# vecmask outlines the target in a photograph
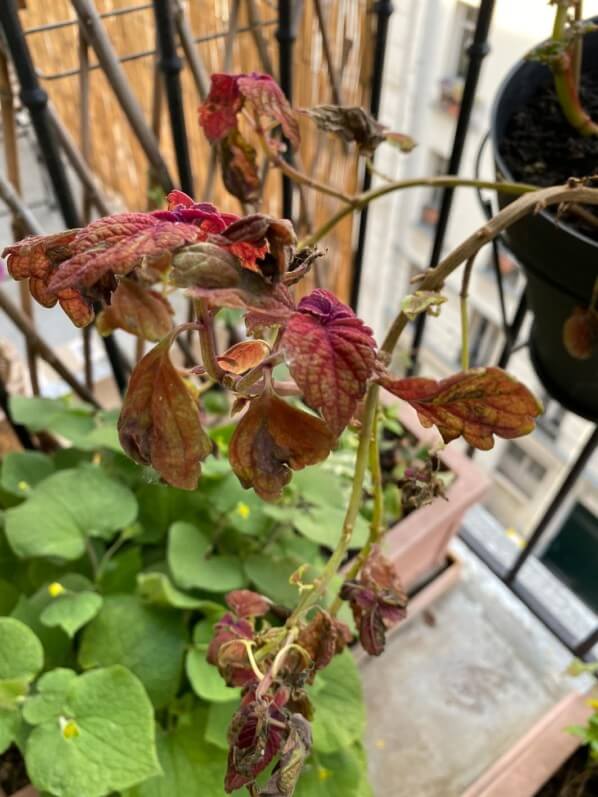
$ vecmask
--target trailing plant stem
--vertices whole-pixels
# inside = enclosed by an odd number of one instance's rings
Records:
[[[221,381],[225,373],[218,363],[216,357],[216,349],[213,319],[210,312],[207,300],[203,299],[198,299],[195,304],[199,322],[200,322],[199,331],[200,345],[203,364],[209,377],[217,382]]]
[[[371,202],[395,191],[411,188],[427,186],[434,187],[473,187],[484,189],[496,190],[506,194],[517,195],[537,191],[537,186],[520,183],[487,181],[461,178],[457,176],[448,175],[439,177],[425,178],[417,178],[395,181],[379,186],[361,194],[355,196],[351,204],[342,208],[336,213],[317,230],[298,243],[298,251],[313,246],[332,230],[338,223],[355,211],[362,210]]]
[[[468,306],[468,291],[471,274],[475,258],[475,255],[468,259],[464,270],[460,295],[461,334],[461,365],[463,372],[469,368],[469,329]]]

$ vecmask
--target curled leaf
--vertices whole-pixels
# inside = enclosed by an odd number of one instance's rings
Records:
[[[370,329],[345,305],[328,291],[317,289],[301,300],[295,313],[289,319],[281,344],[281,349],[293,377],[302,391],[307,404],[320,411],[334,435],[338,436],[351,419],[359,401],[365,394],[367,383],[373,372],[376,358],[376,345]]]
[[[290,105],[282,90],[270,75],[252,73],[239,76],[238,85],[240,92],[251,105],[259,117],[275,122],[281,126],[285,136],[296,149],[299,145],[300,137],[298,125]]]
[[[598,312],[592,308],[585,308],[577,306],[565,323],[563,329],[563,344],[572,358],[583,360],[590,359],[598,349]]]
[[[343,583],[340,594],[342,598],[349,601],[359,632],[360,642],[369,655],[379,656],[384,650],[387,629],[406,616],[407,597],[403,590],[400,580],[391,562],[384,557],[378,547],[374,547],[363,567],[359,579]]]
[[[423,378],[392,379],[388,374],[379,379],[380,384],[392,393],[412,405],[417,410],[421,424],[427,427],[436,425],[443,439],[447,443],[461,436],[472,446],[481,450],[490,450],[494,444],[493,434],[509,440],[529,433],[535,428],[535,419],[543,410],[541,403],[536,399],[526,386],[501,369],[492,367],[467,370],[440,381]]]
[[[99,315],[96,324],[97,328],[101,335],[106,335],[119,328],[150,341],[158,341],[171,331],[173,310],[167,299],[161,294],[147,288],[140,283],[129,279],[121,279],[112,297],[111,302]]]
[[[230,193],[244,203],[255,203],[259,199],[261,183],[258,172],[255,148],[243,137],[239,130],[235,128],[226,136],[219,141],[219,152],[222,169],[222,178],[225,186]]]
[[[242,108],[244,101],[238,86],[238,76],[219,73],[211,75],[211,82],[210,91],[205,101],[199,108],[199,122],[208,140],[213,143],[223,138],[237,128],[237,114]]]
[[[242,374],[250,370],[260,364],[264,358],[270,354],[270,348],[269,344],[262,340],[248,340],[234,345],[217,358],[220,365],[223,370],[234,374]]]
[[[272,603],[269,599],[260,594],[246,589],[230,592],[226,597],[226,603],[237,616],[241,618],[260,617],[268,613],[270,610]]]
[[[302,113],[310,117],[315,123],[319,129],[333,133],[348,143],[355,142],[361,152],[370,156],[382,142],[389,140],[398,145],[403,151],[408,152],[415,147],[415,142],[408,136],[390,131],[363,108],[355,106],[320,105],[309,109],[302,109]]]
[[[249,662],[247,644],[253,640],[254,632],[253,625],[245,618],[226,613],[214,626],[214,636],[209,645],[207,653],[207,661],[217,667],[226,684],[232,687],[245,687],[256,682],[256,676]]]
[[[440,306],[447,301],[446,297],[434,291],[418,291],[405,297],[402,301],[401,308],[409,320],[413,320],[420,314],[424,312],[430,315],[438,316],[440,311]]]
[[[202,429],[198,404],[187,385],[171,363],[169,352],[173,339],[171,334],[141,359],[133,371],[118,422],[118,428],[121,444],[128,455],[140,464],[152,465],[169,484],[182,489],[195,489],[201,470],[201,462],[211,453],[212,445],[210,439]]]
[[[313,741],[310,724],[300,713],[292,713],[287,722],[288,735],[281,751],[280,758],[273,770],[272,775],[264,786],[260,788],[258,793],[264,797],[293,797],[300,776],[306,760],[310,753]]]
[[[335,655],[340,654],[351,640],[353,635],[345,624],[333,617],[328,612],[321,610],[315,616],[301,631],[297,640],[298,645],[306,651],[312,660],[312,667],[309,680],[313,682],[316,672],[328,666]]]
[[[281,493],[283,487],[291,481],[292,471],[323,461],[328,455],[335,440],[324,423],[319,419],[295,408],[275,396],[266,394],[250,402],[250,407],[237,426],[229,445],[229,456],[232,468],[244,487],[253,487],[256,493],[265,500],[275,500]]]

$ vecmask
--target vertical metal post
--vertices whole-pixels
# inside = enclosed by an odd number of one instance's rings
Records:
[[[15,422],[10,410],[9,397],[5,384],[0,376],[0,408],[3,411],[7,421],[13,430],[22,447],[27,450],[35,450],[35,446],[28,430],[23,426]]]
[[[176,45],[174,20],[170,0],[153,0],[154,12],[159,53],[159,67],[163,74],[168,103],[171,129],[177,163],[180,185],[183,190],[193,197],[194,191],[194,184],[187,138],[181,81],[182,61],[178,54]]]
[[[460,110],[456,126],[452,150],[448,167],[449,174],[459,174],[461,162],[474,103],[482,64],[489,51],[488,36],[496,0],[481,0],[473,40],[468,50],[469,62],[463,92]],[[451,210],[454,193],[454,188],[444,188],[429,267],[433,268],[437,266],[441,255]],[[408,370],[410,375],[416,371],[419,352],[425,329],[426,315],[422,313],[416,320],[411,352],[411,363]]]
[[[557,491],[524,548],[505,576],[505,582],[509,584],[513,582],[519,572],[533,551],[545,531],[561,506],[562,501],[583,471],[595,450],[598,443],[598,427],[595,427],[592,434],[584,446],[560,487]]]
[[[525,292],[523,292],[520,299],[512,322],[505,330],[506,340],[497,364],[501,368],[505,368],[510,358],[514,346],[518,338],[527,310],[527,300]]]
[[[587,637],[577,644],[574,649],[574,653],[581,658],[582,658],[588,654],[594,646],[598,644],[598,626],[594,631],[590,633]]]
[[[293,85],[293,48],[296,37],[296,33],[293,16],[293,0],[278,0],[278,26],[276,35],[279,45],[279,83],[288,100],[292,105]],[[284,218],[292,219],[293,205],[293,183],[287,176],[282,175],[282,214]],[[285,159],[290,162],[292,158],[288,140],[285,155]]]
[[[394,9],[393,3],[389,0],[379,0],[373,4],[373,10],[377,18],[374,45],[374,54],[370,98],[370,112],[377,119],[380,107],[389,21]],[[366,206],[361,213],[359,220],[358,240],[353,265],[351,283],[350,304],[353,309],[357,310],[365,246],[368,216],[368,207]],[[370,170],[366,169],[364,175],[362,187],[364,192],[370,189],[372,176]]]
[[[56,133],[48,112],[48,95],[40,86],[23,33],[17,10],[16,0],[3,0],[0,4],[0,20],[20,84],[20,96],[23,103],[28,109],[61,212],[67,227],[72,228],[80,226],[80,219],[61,157]]]

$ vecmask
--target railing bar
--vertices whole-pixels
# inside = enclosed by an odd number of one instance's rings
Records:
[[[526,545],[513,565],[505,576],[506,583],[512,583],[538,543],[560,507],[563,499],[568,493],[587,465],[598,444],[598,427],[595,427],[560,486],[556,492],[534,531],[529,538]]]
[[[322,39],[323,50],[331,85],[333,102],[335,105],[343,105],[340,86],[337,73],[335,66],[331,47],[323,11],[321,0],[313,0]]]
[[[394,9],[393,3],[388,0],[379,0],[373,4],[372,9],[377,17],[374,47],[374,58],[370,99],[370,110],[375,119],[379,115],[383,81],[389,22]],[[352,267],[350,302],[352,309],[357,310],[365,249],[367,228],[369,213],[367,205],[361,213],[358,223],[359,227],[357,245]],[[372,175],[370,169],[365,169],[363,177],[362,190],[367,191],[371,187]]]
[[[274,68],[271,60],[266,41],[262,33],[262,24],[255,4],[255,0],[246,0],[247,15],[252,34],[264,71],[268,74],[273,75]]]
[[[36,72],[37,76],[44,81],[51,81],[75,76],[79,74],[79,69],[71,69],[58,72],[47,74],[38,69]],[[117,61],[121,64],[151,56],[156,54],[156,48],[140,51],[132,54],[118,57]],[[192,39],[194,44],[200,44],[226,37],[227,33],[223,31],[196,37]],[[246,26],[237,28],[237,34],[251,32],[253,26]],[[261,22],[258,27],[264,27],[276,25],[277,19]],[[94,63],[89,66],[89,71],[94,71],[101,68],[101,63]]]
[[[482,64],[489,51],[488,37],[496,0],[481,0],[472,43],[468,49],[469,60],[460,109],[455,131],[448,169],[448,174],[458,174],[472,114]],[[438,264],[444,244],[454,196],[454,188],[443,189],[441,204],[429,266],[433,269]],[[415,323],[415,330],[411,350],[410,365],[408,369],[408,376],[416,372],[419,352],[425,330],[425,314],[420,314]]]
[[[276,35],[279,45],[279,83],[291,106],[293,99],[293,49],[296,36],[296,29],[294,24],[293,5],[293,0],[278,0],[278,24]],[[287,175],[282,175],[282,217],[293,220],[293,202],[294,188],[293,183]],[[292,164],[292,154],[288,140],[284,156],[288,162]]]
[[[581,658],[586,658],[594,646],[598,645],[598,626],[588,636],[576,645],[573,651],[575,655]]]
[[[521,296],[512,321],[508,328],[508,332],[505,343],[497,364],[501,368],[505,368],[509,361],[510,357],[513,352],[513,348],[519,336],[525,317],[527,310],[527,298],[524,290]]]
[[[63,20],[56,22],[25,28],[23,32],[25,36],[64,28],[74,26],[78,24],[78,19]],[[129,6],[100,13],[99,16],[103,19],[115,17],[148,9],[152,7],[152,3],[145,3],[133,6]]]
[[[193,77],[197,91],[201,100],[204,101],[209,91],[209,83],[210,83],[208,71],[196,46],[193,35],[185,10],[184,4],[180,0],[176,0],[175,15],[175,22],[180,42]]]
[[[183,60],[179,57],[175,40],[175,30],[171,4],[170,0],[154,0],[153,4],[154,10],[159,56],[159,67],[163,74],[168,106],[172,139],[174,147],[180,186],[190,196],[194,196],[194,183],[186,129],[181,80],[180,74],[183,67]]]

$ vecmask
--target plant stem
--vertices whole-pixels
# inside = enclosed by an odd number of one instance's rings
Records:
[[[356,577],[367,560],[372,548],[379,540],[382,530],[384,510],[384,498],[382,480],[382,474],[380,462],[378,422],[378,412],[375,413],[369,448],[369,468],[371,473],[374,497],[374,505],[368,540],[358,555],[345,575],[345,580],[350,581]],[[335,616],[343,603],[338,594],[330,607],[330,614]]]
[[[196,301],[196,310],[200,323],[199,330],[200,346],[203,364],[209,377],[216,382],[220,382],[225,373],[218,363],[216,357],[216,348],[213,319],[210,312],[207,299],[200,299]]]
[[[461,334],[461,362],[462,370],[465,371],[469,369],[469,330],[468,307],[468,290],[472,269],[475,259],[475,255],[468,259],[463,274],[460,296]]]
[[[568,47],[552,60],[552,68],[556,93],[562,110],[568,122],[583,136],[598,135],[598,124],[594,123],[581,104],[577,71],[581,56],[575,56],[575,49]],[[566,28],[569,3],[558,4],[555,16],[552,38],[555,43],[564,43],[567,33]],[[581,52],[581,42],[579,48]]]
[[[356,196],[354,202],[350,205],[342,208],[337,212],[317,230],[298,244],[297,251],[313,246],[333,229],[337,224],[354,211],[361,210],[371,202],[395,191],[410,188],[426,186],[435,187],[476,187],[482,189],[493,189],[506,194],[517,195],[537,191],[537,186],[519,183],[505,182],[498,182],[459,178],[458,176],[447,175],[438,177],[426,178],[416,178],[396,181],[379,186]]]

